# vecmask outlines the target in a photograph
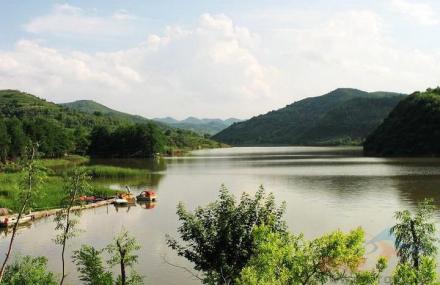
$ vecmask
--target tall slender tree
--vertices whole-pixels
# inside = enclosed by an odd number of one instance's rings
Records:
[[[29,147],[27,155],[23,163],[23,177],[20,186],[20,193],[18,199],[18,205],[19,205],[17,217],[16,222],[13,227],[9,244],[4,260],[0,269],[0,283],[1,283],[7,263],[10,257],[18,228],[20,221],[25,213],[29,210],[32,205],[33,201],[38,194],[39,193],[39,189],[45,178],[45,170],[35,159],[36,155],[36,147]]]
[[[134,252],[141,248],[136,239],[130,236],[126,230],[122,230],[114,240],[111,244],[108,245],[106,249],[111,256],[107,263],[112,266],[119,265],[120,267],[120,274],[117,280],[118,284],[125,285],[132,285],[143,284],[142,277],[137,274],[132,268],[138,261],[138,256]],[[127,267],[131,267],[131,273],[129,277],[127,277]]]
[[[75,168],[71,174],[66,179],[66,183],[64,188],[65,196],[63,203],[63,209],[55,216],[56,230],[61,231],[56,237],[54,242],[62,246],[61,258],[62,264],[62,276],[59,284],[62,285],[66,276],[65,269],[65,252],[67,241],[77,235],[79,231],[76,227],[79,221],[73,215],[79,216],[80,211],[73,211],[73,208],[78,201],[80,196],[88,193],[90,188],[88,181],[90,178],[85,170],[81,168]]]
[[[417,271],[419,269],[421,257],[433,257],[437,251],[436,245],[435,244],[437,240],[435,236],[436,232],[436,227],[432,220],[434,213],[434,207],[431,200],[426,200],[420,203],[419,204],[414,214],[409,211],[410,210],[399,211],[395,213],[397,224],[391,228],[391,232],[395,237],[395,246],[400,263],[410,262]]]

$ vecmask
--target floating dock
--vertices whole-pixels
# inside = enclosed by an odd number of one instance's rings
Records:
[[[22,216],[19,222],[19,225],[29,223],[35,220],[55,215],[66,209],[60,208],[57,209],[45,210],[33,212],[29,214]],[[110,199],[93,203],[77,206],[72,207],[71,211],[79,211],[87,209],[96,208],[114,203],[115,198]],[[17,222],[17,214],[14,215],[0,216],[0,228],[6,228],[13,227]]]

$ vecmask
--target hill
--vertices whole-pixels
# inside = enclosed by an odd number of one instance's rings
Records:
[[[227,120],[215,119],[207,119],[205,118],[201,119],[193,117],[189,117],[185,119],[180,121],[170,117],[164,118],[156,118],[152,120],[154,120],[168,125],[176,128],[194,131],[200,134],[204,134],[213,135],[225,129],[231,125],[236,122],[240,122],[241,120],[233,118],[225,119]]]
[[[152,121],[141,116],[129,114],[114,110],[92,100],[79,100],[74,102],[59,104],[62,106],[71,110],[77,111],[85,113],[98,115],[102,114],[120,121],[124,121],[132,123],[151,123]]]
[[[142,147],[141,141],[154,145],[149,145],[148,151],[172,153],[177,151],[201,148],[220,147],[219,143],[210,140],[193,132],[181,130],[158,124],[148,119],[116,111],[91,101],[84,101],[78,105],[84,109],[77,109],[48,102],[33,95],[15,90],[0,90],[0,157],[2,161],[19,157],[24,153],[25,146],[31,141],[39,143],[41,152],[47,157],[60,157],[67,153],[80,154],[88,154],[94,138],[99,139],[98,134],[104,135],[108,138],[113,138],[115,142],[119,140],[121,144],[112,146],[120,148],[127,147],[124,143],[131,141],[133,152],[129,154],[135,156],[140,154],[144,157],[147,151],[138,151],[137,146]],[[102,140],[103,144],[110,144],[109,141]],[[109,151],[101,153],[111,156]],[[160,146],[154,146],[157,142]]]
[[[404,100],[400,102],[384,121],[372,134],[368,136],[364,144],[364,152],[368,155],[391,156],[440,156],[440,88],[435,89],[429,89],[424,92],[417,92],[409,96]]]
[[[384,92],[374,92],[370,93],[355,89],[340,88],[322,96],[303,99],[278,110],[254,117],[249,120],[234,124],[212,137],[219,141],[234,145],[325,145],[360,144],[367,135],[375,129],[404,96],[403,94]]]

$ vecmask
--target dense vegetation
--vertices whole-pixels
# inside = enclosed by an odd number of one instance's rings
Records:
[[[234,123],[240,122],[241,120],[233,118],[225,119],[227,120],[215,119],[200,119],[193,117],[189,117],[183,120],[177,120],[170,117],[164,118],[156,118],[152,120],[154,120],[168,125],[177,128],[194,131],[200,134],[214,135],[225,129]]]
[[[176,129],[157,124],[142,117],[126,114],[108,109],[104,112],[104,106],[98,111],[86,112],[69,109],[53,103],[47,102],[32,95],[13,90],[0,90],[0,159],[4,162],[9,159],[14,160],[23,155],[24,149],[30,142],[38,143],[38,149],[44,156],[49,158],[60,157],[66,154],[78,154],[83,155],[87,154],[114,157],[146,157],[151,156],[158,152],[163,153],[172,153],[177,150],[185,150],[199,148],[219,147],[219,144],[193,132]],[[98,136],[100,130],[106,130],[101,132],[105,137]],[[105,142],[105,145],[98,146],[100,142]],[[138,148],[134,147],[135,141]],[[129,148],[125,152],[123,148]],[[111,141],[107,140],[110,135]],[[93,149],[89,149],[92,144]]]
[[[379,127],[367,138],[364,144],[364,152],[368,155],[395,156],[399,155],[404,156],[440,156],[440,88],[435,89],[429,89],[424,92],[416,92],[398,104],[395,108]]]
[[[187,268],[183,268],[205,284],[276,285],[315,285],[322,284],[376,285],[385,283],[395,285],[438,285],[440,281],[436,269],[437,237],[436,226],[433,222],[434,214],[434,207],[430,199],[419,204],[415,212],[404,210],[395,213],[396,225],[392,227],[390,234],[394,235],[398,262],[391,275],[384,280],[382,274],[389,264],[384,257],[379,257],[374,268],[366,268],[365,251],[365,234],[361,227],[346,233],[338,230],[310,240],[305,238],[303,234],[290,233],[283,220],[284,207],[277,208],[272,195],[265,195],[261,188],[253,197],[244,193],[239,202],[223,187],[217,201],[205,207],[197,207],[194,212],[187,211],[182,204],[178,205],[177,213],[182,224],[178,229],[182,242],[172,238],[168,239],[169,246],[192,263],[196,273]]]
[[[338,89],[325,95],[301,100],[276,111],[272,111],[266,114],[255,117],[243,122],[234,124],[213,137],[215,139],[233,145],[327,145],[360,144],[370,132],[374,130],[405,95],[395,93],[379,92],[370,93],[353,89]]]

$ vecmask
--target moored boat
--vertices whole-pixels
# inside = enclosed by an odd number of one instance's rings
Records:
[[[17,223],[17,221],[19,225],[31,222],[32,221],[34,217],[32,215],[28,215],[28,216],[22,216],[18,222],[17,218],[16,216],[6,216],[0,219],[0,228],[5,228],[14,226]]]
[[[143,191],[137,196],[136,197],[137,201],[143,201],[152,202],[156,201],[157,197],[155,192],[151,190],[145,190],[147,191]]]

